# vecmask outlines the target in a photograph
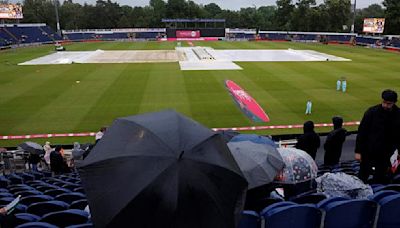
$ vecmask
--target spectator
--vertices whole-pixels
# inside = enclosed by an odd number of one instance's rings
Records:
[[[95,138],[96,142],[94,143],[96,143],[103,137],[105,130],[106,132],[106,127],[102,127],[99,131],[99,132],[96,133]]]
[[[396,149],[399,149],[400,140],[400,110],[395,104],[397,101],[397,93],[392,90],[386,90],[382,92],[382,103],[369,108],[365,113],[360,124],[356,141],[355,156],[356,160],[361,160],[359,175],[360,179],[367,182],[371,173],[373,176],[371,183],[380,183],[384,184],[389,182],[388,171],[391,165],[390,162],[390,158]],[[375,167],[375,173],[372,172],[373,167]]]
[[[48,165],[49,167],[50,163],[50,153],[51,153],[53,149],[50,144],[51,143],[47,141],[43,147],[45,152],[44,158],[46,165]]]
[[[73,148],[71,152],[72,156],[72,158],[70,160],[69,167],[74,168],[75,168],[75,160],[81,160],[83,159],[83,155],[85,151],[83,150],[78,142],[74,142]]]
[[[339,117],[333,117],[332,120],[334,128],[327,136],[324,146],[325,152],[324,159],[324,163],[325,165],[329,165],[331,166],[339,163],[342,152],[342,147],[347,135],[347,130],[342,127],[343,123],[343,118]]]
[[[314,130],[314,123],[311,121],[306,121],[303,126],[303,128],[304,134],[300,136],[297,143],[295,147],[302,150],[306,152],[315,160],[316,154],[317,151],[320,146],[320,140],[319,136]]]
[[[67,172],[69,172],[68,167],[68,166],[61,153],[62,147],[60,146],[56,146],[55,150],[51,152],[50,157],[50,163],[51,171],[53,171],[55,175],[61,174]]]
[[[40,156],[38,155],[40,154],[34,153],[30,153],[28,159],[29,165],[32,171],[38,171],[38,164],[41,160]]]

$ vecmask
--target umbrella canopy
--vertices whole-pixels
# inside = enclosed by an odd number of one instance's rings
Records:
[[[216,132],[219,133],[222,137],[226,143],[227,143],[235,136],[239,134],[240,133],[235,131],[229,130],[220,130]]]
[[[116,119],[80,166],[79,170],[84,188],[89,202],[93,222],[96,227],[124,227],[128,224],[132,227],[234,227],[243,206],[244,196],[247,189],[247,183],[223,139],[216,133],[194,121],[178,113],[171,110]]]
[[[313,179],[317,177],[318,168],[315,162],[310,155],[309,155],[304,151],[294,148],[278,148],[278,150],[283,159],[285,166],[278,175],[276,179],[276,182],[284,184],[295,184],[299,183]]]
[[[283,168],[284,164],[282,158],[276,148],[269,145],[262,144],[258,144],[248,141],[243,141],[239,142],[229,142],[228,146],[231,152],[243,173],[249,184],[249,189],[251,189],[262,185],[267,184],[273,181],[277,173]]]
[[[317,186],[317,191],[323,193],[329,197],[336,197],[336,196],[352,198],[357,199],[367,199],[368,197],[373,195],[373,191],[371,186],[364,184],[358,177],[344,173],[340,172],[338,173],[326,173],[322,176],[316,178]]]
[[[31,154],[36,154],[41,155],[39,154],[44,154],[44,152],[43,148],[40,144],[33,142],[27,141],[29,142],[25,142],[18,145],[18,148],[30,153]]]
[[[258,135],[256,134],[240,134],[235,136],[229,141],[231,142],[250,141],[254,143],[260,144],[264,144],[272,146],[276,148],[278,147],[273,140],[267,137]]]

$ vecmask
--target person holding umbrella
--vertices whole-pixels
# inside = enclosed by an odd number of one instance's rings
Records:
[[[43,155],[44,151],[42,146],[34,142],[28,142],[30,141],[22,143],[17,147],[20,149],[28,153],[27,159],[29,168],[33,170],[34,171],[38,171],[37,166],[37,164],[41,161],[41,157],[39,156]]]
[[[131,227],[172,227],[176,228],[219,227],[236,227],[240,217],[248,184],[224,140],[221,135],[182,115],[172,110],[157,112],[120,118],[116,119],[105,134],[78,168],[90,207],[91,219],[95,227]]]

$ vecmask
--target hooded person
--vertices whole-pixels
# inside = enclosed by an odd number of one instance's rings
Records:
[[[385,184],[389,182],[388,171],[390,168],[390,158],[396,149],[400,149],[400,109],[396,106],[397,98],[397,92],[388,89],[383,91],[381,95],[382,100],[381,104],[370,107],[365,113],[359,125],[355,150],[355,159],[361,161],[360,165],[359,178],[365,182],[368,181],[370,175],[374,175],[370,183],[376,183]],[[376,170],[373,172],[373,167]]]
[[[82,149],[81,148],[80,144],[78,142],[74,142],[73,148],[71,152],[72,153],[72,157],[74,160],[78,160],[82,159],[83,153],[86,152]]]
[[[299,137],[295,147],[302,150],[306,152],[315,160],[316,154],[317,151],[320,146],[320,138],[318,134],[314,131],[314,123],[311,121],[306,121],[303,126],[303,130],[304,134]]]
[[[343,118],[341,117],[336,116],[332,118],[332,121],[334,129],[327,135],[326,140],[324,146],[325,153],[324,158],[324,164],[327,165],[332,166],[339,163],[342,151],[342,147],[348,133],[347,130],[342,127],[343,125]]]

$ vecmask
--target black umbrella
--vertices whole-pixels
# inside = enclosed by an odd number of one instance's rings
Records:
[[[122,118],[116,120],[86,158],[79,169],[83,184],[89,203],[93,222],[96,227],[123,227],[127,226],[134,227],[234,227],[243,204],[247,183],[223,139],[216,133],[194,121],[173,111],[166,111]]]
[[[25,142],[18,145],[19,148],[25,151],[30,153],[31,154],[35,154],[39,155],[44,154],[44,152],[43,148],[40,144],[33,142],[27,141],[29,142]]]

